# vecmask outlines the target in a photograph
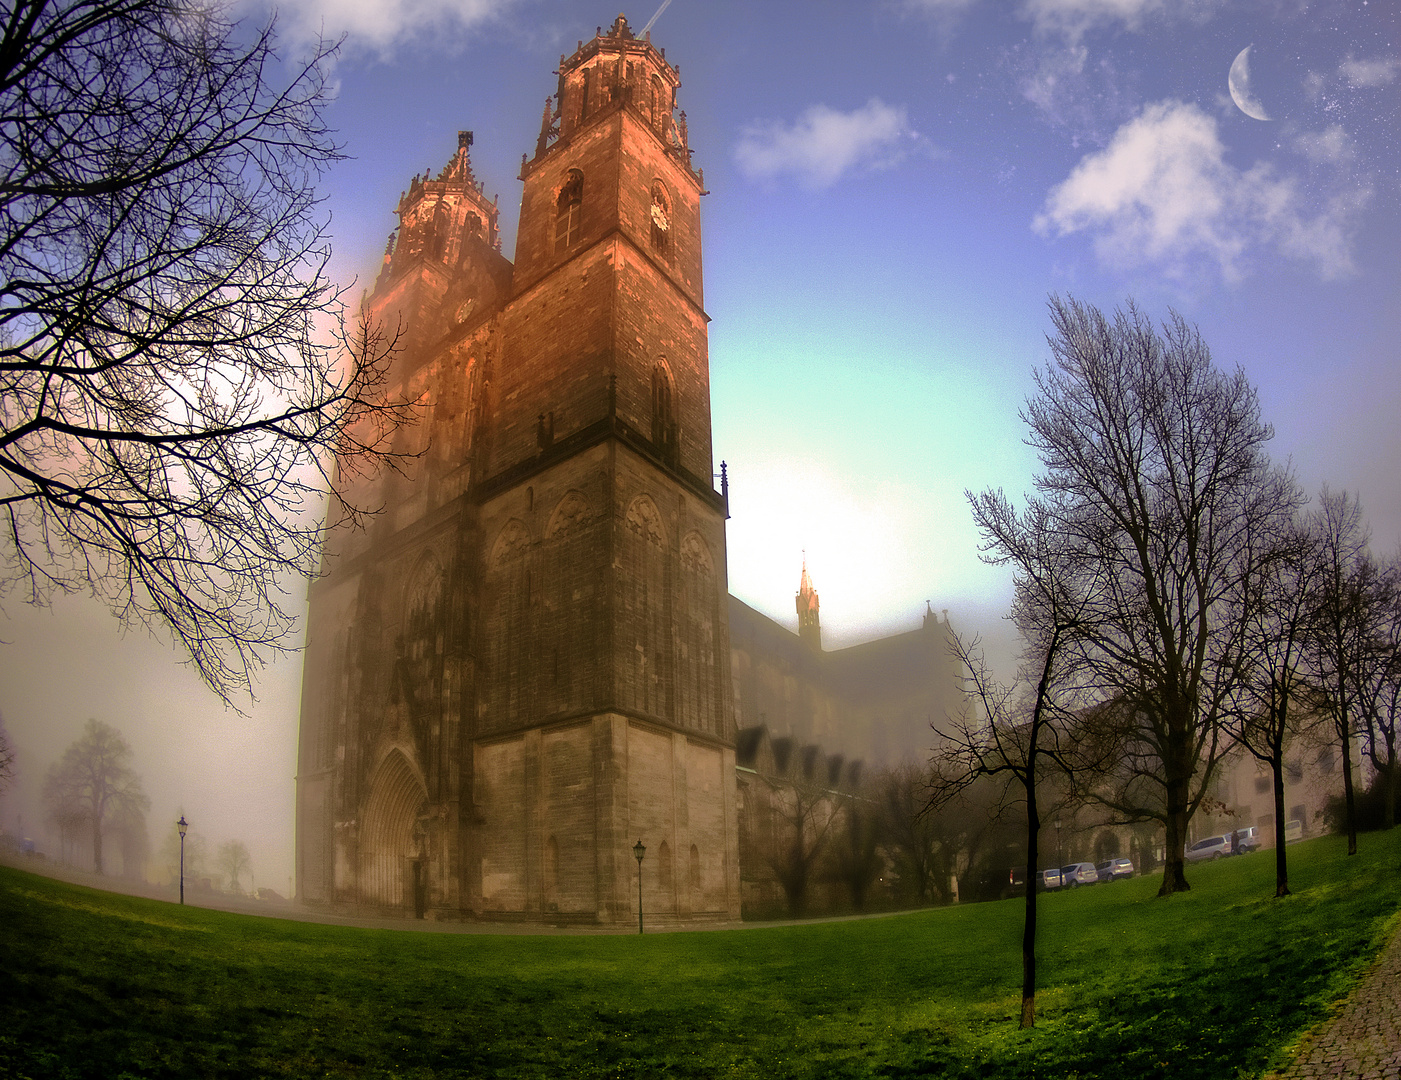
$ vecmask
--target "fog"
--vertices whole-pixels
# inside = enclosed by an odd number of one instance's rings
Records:
[[[119,729],[132,749],[131,763],[152,803],[147,816],[152,855],[146,874],[151,881],[161,880],[160,844],[182,811],[192,834],[205,838],[211,856],[224,840],[244,840],[250,851],[255,885],[288,894],[293,873],[294,782],[301,669],[301,655],[292,655],[263,670],[256,702],[242,701],[243,715],[223,704],[169,646],[141,629],[124,633],[106,608],[84,597],[66,597],[49,610],[14,602],[8,597],[0,629],[0,711],[16,753],[14,786],[0,801],[0,830],[31,838],[50,858],[59,855],[59,833],[49,822],[41,799],[44,775],[92,717]],[[120,869],[120,856],[109,858],[109,873]]]

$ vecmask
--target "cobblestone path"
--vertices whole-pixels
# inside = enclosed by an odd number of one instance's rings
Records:
[[[1347,1078],[1351,1080],[1401,1080],[1401,931],[1399,927],[1376,963],[1337,1015],[1319,1025],[1303,1041],[1294,1061],[1288,1067],[1272,1075],[1275,1080],[1315,1080],[1319,1078]]]

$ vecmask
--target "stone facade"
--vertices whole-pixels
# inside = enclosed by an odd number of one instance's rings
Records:
[[[413,178],[366,313],[399,339],[390,390],[422,404],[422,422],[399,433],[399,449],[419,455],[356,493],[384,510],[365,528],[335,535],[311,592],[298,777],[298,893],[306,902],[436,916],[626,923],[637,917],[636,839],[648,845],[642,897],[650,918],[682,920],[737,918],[739,906],[734,740],[726,614],[725,502],[712,486],[706,317],[702,304],[699,202],[703,189],[675,111],[676,69],[621,19],[563,60],[534,155],[522,162],[524,189],[514,262],[500,255],[496,206],[471,173],[469,132],[440,174]]]
[[[961,686],[945,648],[948,624],[928,612],[921,630],[835,652],[822,651],[817,596],[804,566],[798,599],[799,636],[727,595],[724,495],[714,489],[699,204],[704,190],[676,104],[678,70],[621,18],[560,62],[558,91],[547,103],[534,155],[522,159],[523,192],[514,261],[501,255],[496,204],[472,174],[469,131],[441,172],[412,179],[365,313],[398,341],[388,392],[419,403],[420,422],[395,434],[404,468],[349,483],[359,505],[384,508],[363,527],[334,532],[310,595],[297,784],[297,894],[311,905],[421,916],[628,925],[638,917],[637,840],[648,848],[640,873],[646,918],[659,924],[739,918],[743,835],[753,900],[773,900],[773,824],[811,792],[829,807],[828,786],[850,794],[863,760],[883,765],[927,750],[930,723],[951,706]],[[736,771],[757,819],[743,827]],[[764,731],[744,738],[749,758],[736,770],[739,727]]]
[[[799,594],[799,634],[795,634],[732,596],[729,601],[732,688],[737,729],[765,727],[774,738],[790,738],[800,745],[815,744],[871,767],[892,766],[911,759],[928,760],[935,741],[931,725],[962,714],[964,700],[960,670],[949,648],[951,629],[947,616],[926,609],[920,628],[836,650],[822,651],[817,616],[817,595],[804,568]]]

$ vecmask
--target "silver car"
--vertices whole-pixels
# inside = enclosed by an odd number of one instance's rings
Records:
[[[1078,862],[1061,867],[1061,879],[1064,886],[1070,888],[1074,888],[1080,885],[1085,885],[1097,883],[1099,879],[1095,865],[1090,862]]]
[[[1232,853],[1232,834],[1227,834],[1211,837],[1198,841],[1185,851],[1185,861],[1190,862],[1219,859]]]
[[[1131,878],[1136,870],[1130,858],[1120,857],[1103,862],[1096,867],[1099,881],[1103,882],[1115,880],[1119,878]]]

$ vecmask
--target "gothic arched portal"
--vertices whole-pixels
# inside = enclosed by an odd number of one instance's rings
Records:
[[[360,891],[362,901],[392,907],[413,906],[420,914],[424,897],[413,895],[415,881],[421,890],[426,884],[426,846],[419,822],[427,803],[427,793],[423,782],[402,752],[396,748],[389,752],[375,771],[365,806],[360,834]],[[421,864],[417,873],[413,867],[415,863]]]

